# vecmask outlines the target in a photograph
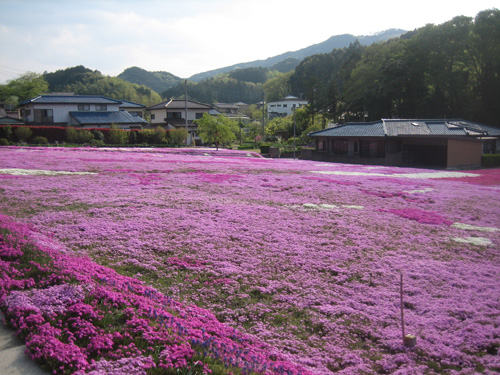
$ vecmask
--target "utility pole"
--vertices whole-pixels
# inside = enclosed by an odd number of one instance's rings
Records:
[[[296,158],[296,125],[295,116],[296,110],[296,106],[294,103],[293,108],[293,134],[294,140],[293,144],[294,152],[294,161]]]
[[[186,144],[189,145],[191,144],[190,133],[189,135],[188,128],[188,113],[187,94],[187,80],[185,80],[185,127],[187,135]]]
[[[262,136],[264,139],[265,133],[265,94],[263,90],[262,99]]]

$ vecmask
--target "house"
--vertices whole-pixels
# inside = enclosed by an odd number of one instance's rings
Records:
[[[214,110],[209,113],[215,115],[221,114],[226,117],[233,120],[238,121],[236,122],[246,123],[250,122],[250,118],[245,115],[240,113],[239,111],[242,106],[245,106],[244,103],[238,104],[239,103],[234,104],[228,103],[213,103]]]
[[[348,123],[309,134],[312,138],[316,139],[316,149],[312,154],[310,159],[348,163],[402,166],[417,166],[447,168],[457,168],[476,167],[481,165],[481,157],[483,153],[498,153],[500,149],[500,128],[489,126],[467,121],[459,120],[383,119],[379,121],[364,123]]]
[[[168,130],[179,128],[187,128],[189,136],[188,139],[188,144],[191,144],[193,139],[198,139],[196,135],[197,126],[195,120],[200,119],[204,113],[209,113],[213,110],[212,106],[194,101],[181,99],[173,99],[148,107],[147,109],[150,113],[150,127],[155,128],[160,126]]]
[[[113,124],[123,129],[140,129],[149,123],[140,117],[135,116],[120,108],[124,103],[120,100],[111,99],[103,96],[93,95],[40,95],[40,96],[21,102],[19,110],[21,117],[26,124],[32,126],[61,126],[65,127],[70,126],[86,128],[108,128]]]
[[[267,103],[267,115],[268,119],[272,119],[276,117],[283,117],[290,116],[293,112],[293,108],[300,108],[304,106],[308,105],[308,101],[300,99],[297,97],[290,95],[279,101],[273,101]]]
[[[125,111],[129,113],[134,116],[137,116],[141,118],[145,118],[144,113],[146,109],[146,106],[144,105],[121,99],[119,100],[123,103],[119,106],[120,111]]]
[[[0,108],[0,125],[23,125],[24,123],[23,121],[18,118],[11,116],[9,112],[8,114],[4,109]]]

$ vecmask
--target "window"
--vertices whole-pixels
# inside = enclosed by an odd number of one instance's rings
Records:
[[[24,111],[23,109],[22,117],[27,117],[31,116],[31,110],[29,109],[25,109]]]
[[[196,119],[201,119],[203,115],[203,113],[196,113]]]
[[[287,104],[283,104],[283,107],[286,108],[287,108]]]
[[[181,112],[168,112],[167,114],[167,118],[169,118],[173,119],[178,118],[178,119],[182,118],[181,116]]]
[[[154,120],[155,118],[155,114],[151,114],[151,120]]]
[[[90,105],[86,104],[78,104],[78,110],[81,111],[90,111]]]
[[[98,111],[107,111],[107,105],[102,105],[96,104],[95,108],[97,112]]]
[[[52,123],[53,121],[53,110],[51,109],[35,109],[34,112],[35,118],[35,122],[42,123]]]

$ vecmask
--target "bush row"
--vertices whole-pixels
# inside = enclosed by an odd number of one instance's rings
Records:
[[[63,143],[96,145],[113,144],[121,145],[126,144],[157,145],[164,144],[179,145],[185,142],[187,134],[185,129],[176,129],[167,131],[161,127],[154,129],[132,130],[124,130],[116,128],[94,128],[84,129],[68,127],[34,126],[6,125],[0,127],[0,145],[8,145],[13,143],[24,142],[33,144]]]
[[[482,161],[481,165],[484,167],[496,167],[500,166],[500,154],[486,154],[482,156]]]

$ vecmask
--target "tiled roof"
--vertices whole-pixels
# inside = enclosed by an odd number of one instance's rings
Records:
[[[332,128],[330,128],[320,131],[312,133],[311,136],[327,136],[350,137],[381,137],[385,136],[383,124],[380,120],[379,122],[363,123],[347,123],[347,124]]]
[[[24,101],[19,104],[23,105],[31,103],[44,104],[121,104],[122,102],[118,100],[108,98],[103,96],[93,95],[40,95],[40,96],[30,99]]]
[[[168,101],[157,104],[147,108],[149,110],[165,109],[166,108],[170,110],[173,109],[177,109],[184,110],[186,104],[184,99],[173,99]],[[204,109],[208,110],[212,109],[212,106],[205,104],[188,100],[187,105],[188,109]]]
[[[129,113],[125,111],[92,112],[86,111],[84,112],[70,112],[71,117],[73,117],[78,123],[82,125],[86,125],[113,124],[113,123],[120,124],[148,124],[147,121],[137,116],[134,116]]]
[[[145,108],[145,105],[140,104],[126,100],[121,99],[120,102],[123,103],[119,106],[121,107],[128,108]]]
[[[497,128],[468,121],[458,120],[433,120],[411,119],[383,119],[380,121],[365,123],[349,123],[339,126],[312,133],[311,136],[359,137],[387,137],[407,136],[500,136],[500,128]]]

